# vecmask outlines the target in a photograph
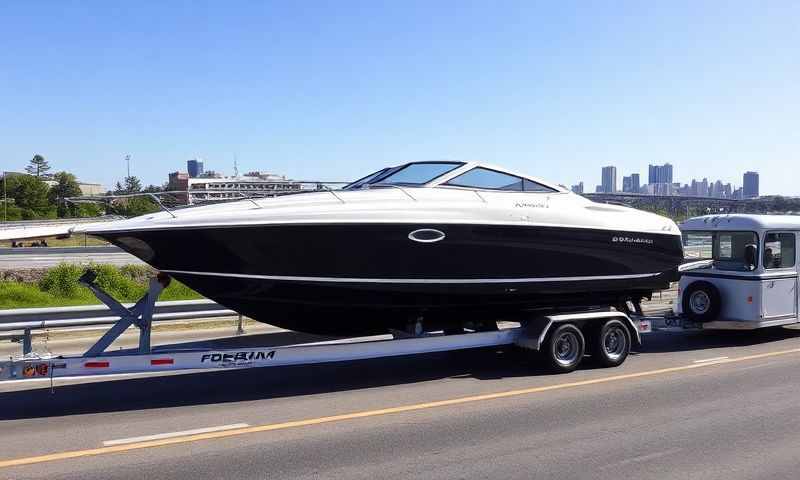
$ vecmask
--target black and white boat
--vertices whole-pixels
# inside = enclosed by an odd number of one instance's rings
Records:
[[[683,259],[680,231],[671,219],[621,206],[595,203],[548,182],[479,162],[412,162],[382,170],[335,191],[322,191],[242,201],[162,212],[110,223],[77,226],[71,230],[104,238],[215,301],[256,320],[299,331],[340,335],[383,333],[390,329],[401,329],[423,317],[426,329],[457,328],[468,322],[522,318],[533,310],[553,310],[614,305],[638,300],[668,286]]]

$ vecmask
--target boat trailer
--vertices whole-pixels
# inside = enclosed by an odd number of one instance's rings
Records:
[[[96,275],[90,269],[79,279],[80,283],[90,289],[94,295],[120,318],[83,355],[67,356],[31,352],[30,331],[26,332],[23,344],[23,355],[0,363],[0,380],[50,379],[67,377],[212,369],[235,369],[327,363],[491,347],[515,346],[544,358],[555,372],[567,372],[576,369],[587,351],[602,360],[603,366],[616,366],[624,362],[631,347],[640,345],[640,334],[649,325],[632,319],[627,313],[618,311],[587,311],[533,316],[517,326],[455,334],[429,333],[410,335],[406,332],[396,332],[392,335],[352,338],[284,346],[265,346],[221,349],[181,348],[180,344],[158,348],[151,347],[151,329],[155,301],[171,279],[163,273],[150,279],[147,293],[130,308],[124,306],[94,283]],[[107,348],[132,325],[139,330],[138,348],[108,353]]]

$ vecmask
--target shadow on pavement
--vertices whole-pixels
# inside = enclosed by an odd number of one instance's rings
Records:
[[[639,350],[638,354],[676,352],[702,350],[715,348],[738,347],[757,345],[800,337],[800,329],[779,327],[756,330],[726,331],[717,331],[657,332],[643,336],[643,345]]]
[[[58,386],[58,378],[54,395],[46,387],[30,390],[0,393],[0,420],[39,418],[67,415],[139,410],[255,400],[352,390],[421,382],[452,377],[471,377],[481,379],[491,379],[549,374],[536,363],[529,361],[516,352],[493,349],[478,349],[474,350],[302,366],[216,371],[156,377],[115,380],[103,382]]]

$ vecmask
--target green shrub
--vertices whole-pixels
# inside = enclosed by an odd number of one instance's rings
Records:
[[[97,274],[96,285],[110,294],[119,301],[126,302],[134,301],[140,297],[145,293],[146,288],[129,277],[123,274],[118,267],[111,265],[90,265],[90,268]]]
[[[62,263],[48,271],[38,284],[41,291],[45,292],[57,297],[65,297],[67,298],[79,296],[81,287],[77,281],[83,273],[85,268],[79,265]]]
[[[76,282],[87,269],[92,269],[97,275],[95,283],[104,290],[121,302],[134,302],[146,293],[149,279],[155,273],[150,267],[138,265],[119,267],[111,265],[94,265],[84,266],[72,264],[61,264],[50,269],[38,283],[0,282],[0,309],[95,304],[99,302],[89,290]],[[159,297],[161,301],[199,299],[204,297],[174,279]]]

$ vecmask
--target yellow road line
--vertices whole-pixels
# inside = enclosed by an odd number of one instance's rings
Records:
[[[207,440],[238,436],[239,435],[273,431],[350,420],[430,409],[496,399],[506,398],[564,389],[660,375],[708,367],[791,354],[800,353],[800,348],[757,354],[705,363],[687,365],[566,383],[521,389],[414,404],[309,419],[270,424],[156,440],[144,441],[135,443],[90,449],[71,451],[0,461],[0,468],[28,465],[61,460],[114,453]]]

